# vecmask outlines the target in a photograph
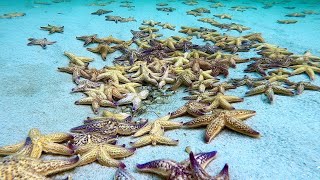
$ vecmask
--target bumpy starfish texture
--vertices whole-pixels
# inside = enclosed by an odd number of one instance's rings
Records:
[[[182,116],[187,114],[192,116],[197,117],[205,114],[208,109],[208,105],[207,104],[195,101],[190,101],[186,103],[186,104],[175,111],[170,113],[170,118],[174,118]]]
[[[31,41],[26,45],[30,46],[34,45],[38,45],[42,47],[44,49],[46,49],[47,45],[51,45],[57,42],[55,41],[53,41],[51,42],[46,39],[47,38],[41,39],[30,38],[27,40]]]
[[[223,93],[219,92],[216,96],[205,98],[207,99],[205,99],[201,101],[208,103],[212,103],[209,106],[210,109],[214,109],[220,107],[224,109],[229,109],[227,110],[236,109],[229,103],[242,102],[243,100],[243,98],[240,98],[236,96],[224,95]]]
[[[87,48],[87,50],[88,50],[95,53],[101,54],[102,59],[105,60],[106,60],[107,55],[110,53],[112,53],[116,51],[117,50],[111,47],[106,44],[100,44],[95,48]]]
[[[130,122],[121,122],[116,120],[110,119],[101,119],[97,120],[89,120],[85,121],[85,124],[77,127],[73,128],[69,131],[78,133],[80,132],[85,133],[89,132],[98,133],[105,135],[113,136],[116,135],[131,135],[138,131],[141,128],[146,125],[147,121],[138,123]]]
[[[130,80],[123,75],[123,72],[122,72],[118,70],[104,69],[102,73],[97,76],[97,80],[102,80],[106,81],[111,80],[113,83],[118,84],[120,83],[118,82],[126,83],[130,83]]]
[[[159,118],[155,120],[151,123],[148,124],[137,131],[133,136],[134,137],[138,137],[143,135],[151,131],[157,131],[156,128],[161,128],[165,130],[169,129],[173,129],[182,127],[182,123],[177,122],[169,121],[170,117],[170,115],[166,115],[166,116]],[[154,128],[156,129],[153,129]]]
[[[135,111],[139,109],[141,105],[142,101],[142,100],[146,99],[149,93],[149,91],[148,90],[144,90],[138,93],[127,93],[125,98],[122,99],[116,102],[118,103],[115,104],[120,105],[130,104],[132,103],[133,105],[132,110]]]
[[[283,87],[277,82],[269,83],[271,82],[265,82],[265,83],[254,88],[247,92],[246,91],[246,96],[251,96],[263,93],[266,95],[270,103],[272,103],[274,99],[274,94],[279,94],[289,96],[293,96],[294,94],[292,91]]]
[[[39,158],[42,154],[42,152],[54,154],[67,155],[71,155],[75,152],[73,150],[63,145],[57,143],[65,142],[69,140],[72,140],[73,136],[69,134],[65,133],[56,133],[45,135],[41,134],[40,130],[35,128],[34,128],[29,131],[28,137],[30,138],[31,142],[31,148],[27,148],[29,149],[22,154],[33,158]],[[22,142],[17,144],[6,146],[0,148],[0,155],[10,155],[20,151],[23,147],[24,149],[25,141]]]
[[[116,172],[114,178],[114,180],[135,180],[135,179],[126,169],[119,167]]]
[[[80,154],[81,155],[80,166],[92,163],[92,162],[97,161],[102,165],[110,167],[125,167],[125,164],[115,159],[117,159],[124,158],[133,155],[135,151],[135,148],[125,148],[121,146],[108,144],[106,143],[91,143],[84,146],[79,147],[76,152]]]
[[[177,76],[175,84],[170,88],[170,89],[174,91],[178,89],[181,85],[185,85],[189,87],[190,86],[192,85],[192,81],[196,79],[196,77],[191,70],[192,69],[188,69],[184,70],[178,73],[178,78]]]
[[[97,133],[91,132],[88,132],[84,133],[73,133],[74,138],[70,143],[69,141],[69,146],[70,144],[74,147],[78,147],[77,148],[88,144],[95,143],[102,143],[115,144],[117,140],[116,136],[110,136],[104,135]]]
[[[80,56],[77,56],[69,52],[64,52],[64,55],[68,57],[70,61],[70,64],[74,64],[80,66],[85,66],[87,62],[88,63],[90,62],[93,61],[93,58],[84,57]]]
[[[256,131],[251,128],[247,125],[243,123],[243,120],[245,120],[255,115],[255,111],[247,110],[214,110],[212,115],[206,115],[198,117],[191,121],[184,123],[184,126],[192,128],[196,127],[207,126],[206,130],[205,139],[208,144],[214,137],[215,137],[219,134],[224,127],[227,127],[242,134],[253,137],[258,137],[260,136],[259,132]]]
[[[80,80],[80,77],[79,77],[75,79],[75,83],[78,85],[74,88],[73,87],[71,92],[81,92],[88,91],[90,89],[97,88],[101,86],[102,84],[98,82],[93,82],[89,80],[85,79],[84,80]]]
[[[49,31],[49,34],[58,33],[63,33],[64,29],[64,26],[58,27],[60,26],[55,26],[48,24],[48,26],[44,27],[39,27],[43,30]]]
[[[79,165],[80,160],[79,156],[74,157],[67,160],[43,160],[22,156],[17,157],[11,157],[5,158],[0,161],[0,175],[1,179],[46,179],[44,180],[51,179],[46,177],[46,176],[54,174],[72,169]]]
[[[313,65],[303,64],[305,65],[301,65],[289,66],[294,69],[295,69],[292,73],[292,75],[298,75],[296,74],[306,73],[312,81],[313,80],[315,79],[315,72],[318,73],[320,73],[320,69],[319,67],[311,66]]]

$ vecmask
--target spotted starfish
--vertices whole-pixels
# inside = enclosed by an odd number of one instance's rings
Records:
[[[23,155],[28,156],[34,158],[39,158],[42,154],[42,152],[54,154],[68,155],[72,155],[75,151],[61,144],[57,144],[60,143],[65,142],[72,139],[73,137],[72,135],[65,133],[56,133],[45,135],[41,134],[40,130],[35,128],[34,128],[29,131],[28,137],[30,138],[32,148],[29,148],[27,152],[26,150]],[[0,155],[10,155],[15,153],[19,151],[24,147],[25,143],[25,141],[24,141],[17,144],[6,146],[0,148]]]
[[[133,105],[132,110],[135,111],[139,109],[141,105],[141,101],[147,98],[147,97],[149,93],[149,91],[147,90],[142,90],[141,92],[137,93],[127,93],[125,98],[122,99],[116,102],[117,105],[131,104],[132,103]]]
[[[93,58],[84,57],[80,56],[77,56],[69,52],[64,52],[64,55],[68,57],[70,61],[70,64],[74,64],[80,66],[85,66],[87,62],[88,63],[90,62],[93,61]]]
[[[113,48],[106,44],[100,44],[95,48],[87,48],[87,50],[88,50],[95,53],[101,54],[102,59],[105,60],[106,60],[107,55],[110,53],[112,53],[116,51],[117,50]]]
[[[313,80],[315,79],[315,72],[318,73],[320,73],[320,68],[318,67],[313,66],[311,65],[305,64],[303,65],[299,65],[289,66],[294,69],[295,69],[292,73],[292,75],[298,75],[296,74],[306,73],[312,81]]]
[[[54,174],[72,169],[79,165],[80,160],[79,156],[74,157],[67,160],[42,160],[34,158],[22,156],[17,157],[13,157],[3,158],[0,162],[0,175],[1,179],[43,179],[47,180],[52,178],[47,178],[46,176]]]
[[[70,145],[71,143],[73,147],[77,147],[77,148],[88,144],[95,143],[102,143],[115,144],[117,140],[116,136],[113,136],[103,135],[99,133],[89,132],[85,132],[87,133],[72,133],[72,134],[74,138],[69,144]]]
[[[71,92],[81,92],[88,91],[90,89],[97,88],[101,86],[102,84],[97,82],[93,82],[89,80],[85,79],[84,80],[80,80],[80,77],[78,77],[75,80],[76,85],[77,83],[77,87],[74,88],[73,87]]]
[[[185,70],[184,70],[178,73],[178,78],[177,76],[175,84],[170,88],[170,89],[174,91],[178,89],[182,84],[188,86],[188,87],[192,85],[192,81],[196,79],[196,77],[191,70],[192,69],[187,69]]]
[[[133,136],[134,137],[138,137],[143,135],[151,131],[153,127],[156,128],[161,128],[165,130],[168,129],[173,129],[182,127],[182,123],[177,122],[169,121],[170,117],[170,115],[166,115],[166,116],[159,118],[155,120],[151,123],[148,124],[137,131]],[[154,124],[155,124],[156,127],[154,127]],[[155,131],[154,129],[153,131]]]
[[[170,113],[170,118],[174,118],[182,116],[187,114],[192,116],[197,117],[205,114],[208,109],[208,105],[207,104],[195,101],[190,101],[186,103],[186,104],[175,111]]]
[[[73,75],[72,76],[73,81],[78,81],[76,80],[80,77],[82,77],[86,79],[91,79],[91,75],[87,72],[87,67],[83,66],[79,66],[72,64],[70,66],[66,67],[58,67],[58,70],[61,72],[65,72]]]
[[[186,160],[181,162],[177,162],[173,160],[165,159],[160,159],[141,164],[137,164],[137,167],[138,171],[143,172],[148,172],[157,174],[168,179],[190,180],[195,179],[192,174],[192,171],[189,158]],[[216,156],[217,151],[211,151],[213,152],[208,152],[196,154],[195,157],[196,161],[199,163],[202,168],[205,168]]]
[[[97,38],[97,34],[93,34],[93,35],[84,36],[76,37],[76,39],[84,41],[84,45],[82,46],[86,46],[93,43],[97,43],[101,41]]]
[[[29,38],[28,40],[31,41],[26,45],[30,46],[35,45],[40,45],[43,49],[47,49],[46,48],[47,45],[51,45],[57,42],[55,41],[51,41],[53,42],[47,41],[47,40],[46,38],[42,39]]]
[[[292,91],[283,87],[277,82],[269,83],[271,82],[265,82],[265,83],[254,88],[247,92],[246,91],[246,96],[252,96],[258,94],[264,93],[267,97],[270,103],[272,103],[274,99],[274,94],[280,94],[288,96],[293,96],[294,94]]]
[[[133,155],[135,151],[135,148],[124,148],[123,146],[113,145],[105,143],[91,143],[86,145],[85,145],[78,148],[76,152],[81,155],[80,166],[92,163],[92,162],[97,161],[102,165],[110,167],[125,167],[125,164],[115,159],[124,158]]]
[[[207,103],[211,103],[209,107],[210,109],[214,109],[220,107],[224,109],[229,109],[227,110],[236,109],[229,103],[242,102],[243,100],[243,98],[240,98],[236,96],[224,95],[223,93],[219,92],[218,92],[216,96],[210,97],[206,99],[202,100],[202,101]]]
[[[258,137],[260,136],[259,132],[256,131],[251,128],[247,125],[243,123],[243,120],[245,120],[255,115],[255,111],[247,110],[214,110],[212,115],[206,115],[198,117],[191,121],[184,123],[184,126],[193,128],[196,127],[207,126],[205,137],[206,142],[209,143],[213,138],[217,136],[224,127],[227,127],[242,134],[247,135],[253,137]]]
[[[122,122],[117,120],[111,119],[101,119],[97,120],[93,120],[85,121],[85,124],[77,127],[72,128],[70,131],[73,132],[80,133],[78,132],[85,133],[91,132],[96,133],[100,133],[100,134],[112,136],[117,135],[131,135],[138,131],[141,128],[146,125],[147,121],[142,122],[138,123],[130,122]]]
[[[157,73],[152,72],[147,66],[146,64],[141,64],[138,70],[135,74],[131,75],[132,80],[133,82],[137,82],[141,83],[144,82],[149,83],[156,86],[158,85],[158,83],[156,79],[156,76],[158,79],[159,74]]]
[[[55,26],[48,24],[48,26],[44,27],[39,27],[43,30],[49,31],[49,34],[58,33],[63,33],[64,29],[64,26],[58,27],[60,26]]]

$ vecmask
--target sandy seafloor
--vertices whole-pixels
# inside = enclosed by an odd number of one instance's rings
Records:
[[[6,1],[0,1],[0,14],[19,10],[28,14],[24,17],[13,19],[0,19],[0,117],[1,123],[0,146],[15,143],[25,138],[30,128],[39,128],[43,133],[66,132],[71,128],[80,125],[87,116],[93,116],[90,106],[76,106],[73,102],[84,96],[80,94],[70,94],[70,90],[74,85],[69,74],[59,73],[56,68],[68,65],[68,60],[63,54],[64,50],[83,56],[94,57],[95,61],[91,63],[91,67],[100,67],[110,64],[112,59],[120,54],[119,52],[111,54],[107,61],[102,61],[99,55],[87,51],[83,46],[83,41],[76,40],[75,36],[97,34],[101,37],[111,35],[128,41],[131,37],[130,29],[136,30],[140,25],[142,21],[151,19],[163,22],[168,22],[177,26],[176,31],[160,30],[166,37],[173,35],[185,35],[178,33],[179,26],[197,26],[212,27],[208,24],[198,22],[196,17],[186,15],[186,11],[198,7],[206,7],[210,3],[202,2],[196,6],[183,5],[180,1],[168,3],[178,10],[168,15],[155,10],[157,1],[134,1],[135,7],[132,11],[125,8],[119,8],[119,2],[104,7],[86,6],[89,1],[80,1],[69,3],[62,3],[49,6],[38,5],[34,8],[26,8],[23,3],[15,4],[10,4]],[[245,98],[245,102],[233,104],[237,108],[257,110],[257,115],[245,122],[262,134],[260,139],[250,138],[228,130],[223,130],[210,144],[206,144],[203,140],[205,129],[186,129],[167,131],[166,136],[180,140],[179,145],[174,147],[162,146],[153,147],[149,146],[138,149],[134,155],[123,160],[130,172],[138,179],[159,179],[154,175],[137,173],[135,169],[136,163],[142,163],[156,159],[167,158],[181,161],[188,157],[184,150],[186,146],[191,146],[194,151],[201,152],[217,150],[219,155],[207,168],[207,172],[213,175],[219,172],[225,163],[229,163],[231,179],[320,179],[320,120],[320,92],[306,91],[301,95],[292,97],[277,96],[273,105],[268,104],[264,95]],[[282,25],[275,23],[279,19],[285,19],[284,15],[293,12],[298,12],[305,9],[320,10],[320,4],[290,3],[273,7],[269,9],[263,9],[261,4],[250,2],[245,5],[257,6],[259,10],[249,10],[245,12],[236,12],[227,10],[234,5],[242,5],[240,1],[224,2],[228,7],[211,9],[211,14],[205,14],[201,17],[212,17],[213,14],[228,13],[234,16],[234,20],[217,20],[221,22],[234,22],[243,24],[253,29],[242,33],[261,32],[267,42],[286,47],[292,52],[301,54],[306,50],[311,50],[313,54],[320,56],[319,48],[320,36],[320,15],[309,15],[305,18],[300,18],[298,24]],[[112,179],[116,169],[105,167],[95,163],[79,168],[61,175],[64,176],[72,174],[74,179]],[[116,23],[104,21],[104,16],[94,16],[89,14],[100,8],[109,9],[115,11],[110,15],[134,16],[138,22]],[[183,94],[179,93],[170,99],[170,104],[155,105],[151,108],[162,116],[186,103],[181,98]],[[38,46],[26,46],[29,37],[40,38],[46,37],[49,41],[58,41],[53,45],[49,46],[44,50]],[[48,32],[38,29],[48,24],[64,25],[65,29],[63,34],[48,35]],[[230,77],[242,77],[246,64],[242,64],[236,69],[230,69]],[[247,91],[246,86],[235,90],[226,93],[241,96]],[[291,78],[295,80],[309,80],[305,74]],[[119,139],[119,144],[126,143],[133,140],[129,137]],[[153,112],[142,116],[152,120],[156,118]],[[182,117],[173,121],[187,121],[192,118]],[[283,6],[297,6],[294,10],[283,9]],[[242,57],[256,56],[255,53],[245,53]],[[318,74],[314,83],[320,86],[320,78]],[[226,32],[235,35],[240,35],[236,32]],[[202,43],[202,39],[195,41]]]

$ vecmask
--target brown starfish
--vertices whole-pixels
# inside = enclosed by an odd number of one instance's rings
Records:
[[[87,48],[87,50],[88,50],[95,53],[101,54],[102,59],[105,60],[106,60],[107,55],[110,53],[112,53],[116,51],[117,50],[113,48],[106,44],[100,44],[95,48]]]
[[[55,41],[51,41],[53,42],[47,41],[47,40],[46,38],[42,39],[29,38],[28,40],[31,41],[26,45],[30,46],[35,45],[40,45],[43,49],[47,49],[46,48],[47,45],[51,45],[57,42]]]

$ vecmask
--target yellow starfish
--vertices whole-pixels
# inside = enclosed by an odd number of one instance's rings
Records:
[[[309,51],[305,51],[303,55],[291,55],[290,57],[295,59],[299,61],[305,62],[314,61],[320,61],[320,57],[315,56],[308,50]]]
[[[34,158],[20,156],[18,157],[11,157],[5,158],[0,161],[0,175],[1,179],[37,179],[50,180],[46,176],[54,174],[72,169],[79,165],[79,156],[74,157],[67,160],[42,160]]]
[[[208,105],[205,104],[200,102],[194,101],[190,101],[186,103],[186,104],[175,111],[170,113],[170,118],[174,118],[182,116],[188,114],[197,117],[205,114],[205,113],[208,109]]]
[[[185,70],[184,70],[180,72],[178,72],[178,76],[175,83],[170,89],[174,91],[179,88],[182,84],[187,86],[191,86],[192,84],[192,80],[195,80],[196,78],[196,77],[191,70],[192,69],[187,69]]]
[[[245,120],[255,115],[255,111],[247,110],[215,110],[212,115],[206,115],[198,117],[195,119],[189,122],[184,123],[185,126],[190,127],[194,127],[207,126],[205,137],[206,142],[209,143],[224,127],[228,127],[228,128],[243,134],[253,137],[258,137],[260,136],[259,132],[256,131],[251,128],[247,125],[243,123],[243,120]]]
[[[127,118],[131,118],[131,115],[127,113],[115,113],[108,111],[103,111],[101,115],[102,116],[96,117],[89,117],[86,119],[91,120],[99,120],[110,119],[114,119],[119,121],[123,121],[127,119]]]
[[[135,83],[131,82],[133,83],[118,84],[114,84],[114,86],[116,86],[118,88],[123,88],[128,90],[132,93],[136,93],[136,92],[135,88],[138,87],[142,86],[143,85],[139,83]]]
[[[127,83],[131,83],[129,82],[131,81],[122,74],[124,73],[118,70],[105,69],[104,68],[103,73],[102,73],[97,76],[97,80],[109,80],[109,79],[114,83],[119,84],[119,82]]]
[[[160,40],[160,41],[163,45],[167,47],[173,51],[175,51],[176,50],[175,45],[177,42],[172,38],[170,37],[164,40]]]
[[[115,38],[111,35],[110,36],[102,38],[100,38],[98,39],[105,43],[109,44],[113,43],[118,44],[124,43],[125,41]],[[130,42],[131,41],[127,42],[130,43]]]
[[[312,66],[312,65],[305,64],[303,65],[299,65],[289,66],[294,69],[295,69],[292,73],[292,75],[295,75],[300,74],[305,72],[309,77],[312,80],[316,79],[315,78],[315,72],[318,73],[320,73],[320,68]]]
[[[34,128],[30,130],[28,135],[31,141],[31,146],[33,147],[21,154],[35,158],[39,158],[42,154],[42,152],[54,154],[68,155],[72,155],[74,152],[73,150],[63,145],[57,143],[65,142],[72,139],[72,135],[65,133],[56,133],[45,135],[41,134],[40,130],[35,128]],[[16,153],[21,150],[24,146],[26,142],[27,141],[23,141],[23,142],[17,144],[6,146],[0,148],[0,155],[10,155]]]
[[[142,25],[146,25],[154,27],[155,25],[159,25],[161,23],[153,20],[144,20],[142,24]]]
[[[73,64],[81,66],[85,66],[86,64],[87,63],[93,61],[93,58],[84,57],[80,56],[77,56],[69,52],[64,52],[64,55],[68,57],[70,61],[70,64]]]
[[[227,19],[231,20],[232,18],[232,16],[227,14],[218,14],[216,15],[213,16],[220,18],[221,19]]]
[[[160,75],[157,73],[155,73],[150,70],[147,66],[146,64],[142,64],[138,70],[135,74],[131,75],[132,79],[133,82],[137,82],[141,83],[142,82],[146,82],[156,86],[158,85],[158,83],[155,77],[157,77]]]
[[[220,107],[224,109],[229,109],[227,110],[236,109],[229,103],[242,102],[243,100],[243,98],[238,98],[240,97],[234,96],[224,95],[223,93],[219,92],[218,93],[216,96],[210,97],[206,99],[203,100],[203,102],[211,103],[209,107],[210,109],[214,109]]]
[[[134,40],[136,41],[134,41],[139,48],[142,49],[150,48],[151,47],[148,42],[149,41]]]
[[[101,54],[102,59],[105,60],[106,60],[107,55],[110,53],[112,53],[116,51],[117,50],[111,47],[106,44],[100,44],[95,48],[88,48],[86,49],[94,53],[98,53]]]
[[[82,146],[79,147],[76,152],[80,154],[81,155],[80,166],[92,163],[92,162],[97,161],[102,165],[110,167],[125,167],[124,163],[121,162],[115,159],[124,158],[130,156],[134,154],[135,148],[125,148],[121,146],[108,144],[106,143],[89,143],[89,144]]]
[[[156,146],[158,144],[169,145],[174,146],[172,145],[177,145],[179,141],[178,140],[174,140],[163,136],[164,134],[164,130],[160,127],[154,127],[157,126],[161,126],[157,124],[153,124],[152,131],[147,135],[143,136],[138,140],[136,142],[132,142],[130,143],[132,147],[142,147],[151,144],[152,146]]]
[[[163,23],[159,25],[162,26],[163,29],[169,29],[174,31],[176,26],[172,25],[168,23]]]
[[[151,123],[148,124],[137,131],[133,136],[134,137],[138,137],[143,135],[151,131],[154,126],[155,123],[157,127],[157,128],[170,129],[178,128],[182,127],[182,123],[178,122],[175,122],[169,121],[170,117],[170,115],[166,115],[166,116],[159,118],[155,120]]]
[[[189,61],[186,57],[187,56],[181,57],[183,56],[178,56],[176,57],[166,58],[162,60],[168,61],[168,62],[173,64],[174,67],[180,67],[190,62]]]

